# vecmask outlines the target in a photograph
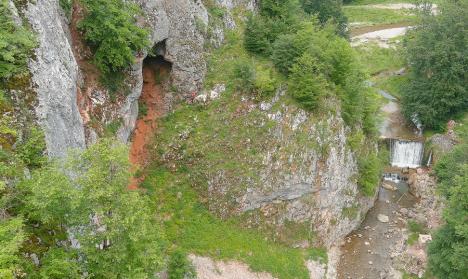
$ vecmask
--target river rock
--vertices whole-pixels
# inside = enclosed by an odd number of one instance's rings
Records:
[[[393,185],[389,183],[383,182],[382,184],[382,188],[393,191],[396,191],[397,190],[396,186]]]
[[[386,215],[382,214],[378,214],[377,218],[380,222],[384,223],[388,223],[389,221],[389,217]]]
[[[431,235],[427,234],[419,234],[418,241],[419,244],[423,245],[430,241],[432,241],[432,239]]]

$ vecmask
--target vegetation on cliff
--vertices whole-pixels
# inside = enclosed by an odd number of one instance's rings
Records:
[[[0,81],[4,81],[7,79],[19,74],[23,74],[27,73],[27,61],[32,52],[33,48],[36,46],[36,42],[32,33],[26,28],[21,25],[21,23],[16,23],[10,10],[9,1],[7,0],[1,0],[0,3]]]
[[[135,61],[136,54],[145,50],[149,47],[149,31],[136,25],[137,17],[141,15],[141,9],[136,4],[120,0],[82,0],[86,10],[85,18],[79,24],[79,28],[84,31],[84,37],[94,51],[94,60],[99,69],[105,73],[112,72],[118,72],[132,65]]]
[[[443,217],[446,223],[436,232],[430,245],[428,250],[429,256],[429,267],[432,273],[439,278],[448,278],[452,279],[465,278],[468,273],[468,227],[467,223],[468,209],[468,119],[466,115],[460,127],[457,131],[458,138],[462,142],[441,159],[434,168],[438,181],[438,188],[441,194],[445,199],[445,206]]]

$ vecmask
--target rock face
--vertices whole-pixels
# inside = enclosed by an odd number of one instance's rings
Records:
[[[194,122],[180,124],[172,123],[168,125],[179,125],[178,136],[161,145],[162,158],[169,168],[179,164],[180,160],[194,166],[193,172],[203,177],[200,187],[200,194],[210,210],[220,217],[241,216],[246,227],[261,227],[263,231],[271,232],[271,238],[279,238],[283,231],[288,244],[298,247],[317,245],[329,247],[349,233],[359,225],[363,216],[373,204],[374,197],[365,197],[360,194],[357,183],[358,167],[355,152],[347,145],[348,129],[338,113],[331,112],[326,115],[316,115],[308,113],[294,105],[288,105],[281,89],[271,102],[257,103],[247,98],[225,96],[228,100],[220,98],[224,105],[215,111],[216,105],[205,108],[210,111],[200,115],[190,115]],[[301,231],[302,235],[287,233],[293,226],[295,231]],[[210,129],[202,134],[194,131],[204,131]],[[334,100],[329,105],[337,105]],[[182,148],[191,147],[187,151]],[[205,116],[210,115],[209,121]],[[371,147],[372,143],[365,147]]]
[[[192,93],[200,91],[206,71],[206,63],[204,57],[204,47],[205,39],[202,28],[208,25],[209,18],[208,13],[201,1],[181,0],[168,1],[164,0],[135,0],[141,7],[145,15],[145,25],[151,30],[151,38],[156,54],[163,56],[166,61],[172,62],[171,84],[178,92],[167,92],[165,99],[166,113],[175,101],[190,97]],[[138,100],[141,94],[143,79],[141,72],[144,56],[138,59],[130,74],[131,93],[127,97],[119,112],[122,125],[117,134],[122,141],[126,142],[134,128],[138,113]]]
[[[331,114],[319,120],[310,118],[304,111],[291,108],[283,105],[280,109],[266,111],[267,117],[275,123],[268,138],[267,148],[262,152],[262,165],[257,168],[260,179],[258,183],[247,183],[246,191],[237,200],[239,204],[239,209],[244,212],[253,212],[252,222],[264,222],[258,220],[266,218],[268,223],[280,225],[290,222],[302,224],[310,223],[310,228],[317,234],[320,244],[329,247],[352,231],[360,222],[362,217],[373,204],[373,197],[367,198],[360,195],[355,179],[358,172],[355,154],[347,145],[347,130],[341,117]],[[215,177],[210,183],[214,185],[218,183],[217,187],[231,187],[227,185],[218,185],[221,180]],[[354,212],[349,215],[344,212]]]
[[[204,57],[204,47],[205,39],[203,35],[203,29],[209,22],[208,12],[200,0],[175,0],[171,1],[161,0],[135,0],[141,7],[145,14],[147,24],[151,31],[151,39],[154,45],[164,41],[164,49],[161,53],[165,59],[173,64],[171,76],[172,76],[172,85],[176,87],[179,93],[183,96],[189,96],[192,91],[198,92],[202,84],[206,70],[206,63]]]
[[[44,130],[48,154],[52,157],[60,157],[65,155],[69,148],[85,148],[85,140],[84,131],[76,100],[77,85],[79,78],[79,70],[73,55],[70,43],[67,39],[68,29],[64,24],[60,14],[58,0],[38,0],[29,3],[25,12],[28,19],[37,35],[39,46],[35,52],[35,59],[30,61],[29,67],[38,97],[39,104],[36,111],[40,123]]]

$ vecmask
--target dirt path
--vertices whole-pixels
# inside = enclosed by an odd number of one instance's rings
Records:
[[[143,69],[143,88],[139,103],[139,108],[140,114],[136,124],[131,144],[129,158],[131,163],[138,168],[143,168],[148,162],[149,156],[147,147],[154,135],[155,131],[157,128],[157,122],[164,112],[164,89],[161,81],[169,75],[170,67],[167,62],[162,61],[162,59],[154,58],[146,58]],[[143,177],[133,179],[129,187],[130,189],[134,189],[138,188],[138,184],[143,180]]]

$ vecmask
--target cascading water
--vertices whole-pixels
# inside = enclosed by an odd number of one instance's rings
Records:
[[[404,167],[415,168],[421,166],[424,150],[424,146],[422,142],[412,141],[408,141],[393,139],[391,142],[391,165],[395,167],[399,167],[404,168]]]

